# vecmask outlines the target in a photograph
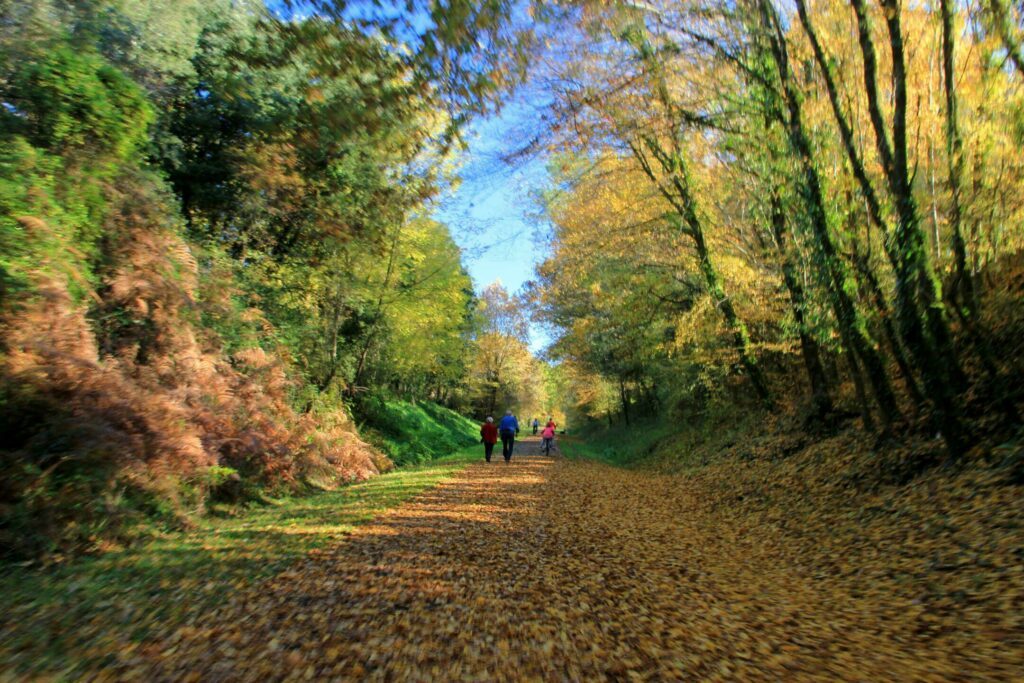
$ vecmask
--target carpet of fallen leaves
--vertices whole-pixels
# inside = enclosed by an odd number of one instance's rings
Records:
[[[998,486],[983,495],[1005,496],[1005,517],[978,522],[977,501],[956,487],[936,501],[926,482],[898,494],[866,494],[838,484],[831,496],[849,490],[847,506],[829,497],[829,512],[815,498],[814,452],[788,466],[742,463],[704,469],[696,476],[630,471],[586,461],[517,456],[511,464],[482,462],[356,531],[341,544],[315,552],[255,589],[241,592],[202,619],[121,654],[117,666],[98,673],[109,679],[210,681],[229,680],[812,680],[1022,680],[1024,653],[1020,514],[1019,488]],[[928,500],[929,515],[914,513],[914,495]],[[950,541],[949,534],[968,534],[964,543]],[[945,519],[946,529],[934,529],[936,515]],[[977,548],[987,538],[1000,548]]]

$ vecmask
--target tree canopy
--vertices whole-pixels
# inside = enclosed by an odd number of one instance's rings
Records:
[[[593,394],[605,412],[627,414],[631,403],[660,410],[666,399],[684,413],[753,397],[767,406],[778,402],[782,367],[803,367],[812,415],[827,425],[850,387],[865,427],[885,435],[926,415],[952,453],[963,453],[972,440],[964,421],[991,403],[1010,425],[1017,415],[1007,391],[1019,368],[996,357],[994,320],[986,321],[977,287],[993,289],[986,275],[1020,249],[1020,73],[1011,67],[1021,16],[1004,2],[965,7],[954,3],[797,2],[791,6],[752,0],[739,3],[656,2],[639,4],[573,3],[538,73],[551,96],[542,143],[552,154],[553,189],[544,204],[554,227],[555,253],[539,267],[534,293],[539,318],[557,332],[553,355],[621,386],[618,407]]]
[[[482,325],[471,281],[447,226],[429,218],[435,199],[451,185],[460,132],[472,113],[491,110],[514,73],[528,33],[514,26],[511,5],[417,6],[430,28],[415,32],[386,12],[326,2],[267,6],[260,2],[34,1],[0,3],[0,252],[0,351],[3,508],[33,531],[2,538],[12,552],[35,553],[48,543],[73,549],[90,537],[105,490],[132,490],[122,507],[128,518],[156,499],[174,515],[190,515],[237,477],[247,486],[287,487],[312,482],[333,484],[370,475],[390,465],[355,432],[363,403],[384,397],[441,401],[468,411]],[[470,48],[483,40],[495,48],[480,60]],[[51,518],[46,530],[31,520],[39,514]]]

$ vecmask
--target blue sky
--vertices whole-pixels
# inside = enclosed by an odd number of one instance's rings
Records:
[[[452,195],[444,199],[434,214],[437,219],[449,225],[455,240],[463,250],[463,260],[478,292],[497,279],[513,294],[534,277],[534,266],[546,256],[548,227],[539,216],[534,194],[547,181],[547,173],[542,160],[531,160],[511,167],[500,160],[500,155],[524,144],[528,131],[537,124],[529,105],[512,103],[498,116],[475,122],[467,137],[470,148],[460,174],[464,181]],[[537,353],[549,342],[543,330],[534,325],[531,329],[531,348]]]
[[[512,293],[518,292],[527,281],[533,278],[535,265],[545,257],[547,227],[539,216],[534,194],[545,185],[548,176],[542,159],[534,159],[511,166],[501,161],[501,155],[521,147],[534,135],[539,123],[538,108],[530,103],[547,99],[527,86],[505,106],[501,114],[472,124],[466,136],[469,147],[459,174],[463,181],[457,190],[441,201],[433,213],[434,217],[449,226],[456,243],[463,249],[463,262],[472,277],[477,291],[498,280]],[[283,0],[265,0],[267,6],[279,16],[299,18],[311,14],[313,9],[299,0],[289,7]],[[402,4],[354,3],[346,7],[350,14],[388,15],[392,10],[401,12]],[[549,336],[536,325],[530,325],[531,349],[537,354],[549,343]]]

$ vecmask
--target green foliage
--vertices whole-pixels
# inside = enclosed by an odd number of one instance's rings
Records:
[[[389,400],[378,397],[369,397],[360,402],[360,413],[364,420],[363,426],[370,441],[384,450],[398,466],[423,463],[467,446],[479,440],[479,425],[440,405],[427,401],[415,403]]]
[[[45,216],[60,226],[66,226],[73,234],[76,228],[87,224],[88,212],[64,211],[56,198],[54,176],[61,166],[58,159],[32,147],[23,137],[9,136],[0,139],[0,244],[0,301],[28,287],[30,273],[43,263],[74,272],[81,265],[69,249],[69,241],[43,220],[30,221],[26,217]]]
[[[470,413],[481,420],[488,416],[497,416],[512,408],[524,420],[528,415],[552,410],[544,393],[547,366],[536,359],[530,351],[525,300],[510,294],[500,283],[492,283],[482,292],[476,313],[476,333],[473,342],[473,354],[465,399]]]
[[[998,433],[1020,421],[1010,388],[1020,373],[1019,363],[1005,363],[975,322],[984,304],[976,292],[986,261],[1020,249],[1022,219],[1018,206],[1004,199],[1020,194],[1021,170],[1015,137],[1022,83],[1004,59],[1007,41],[961,28],[979,19],[956,4],[756,2],[662,3],[656,10],[612,5],[581,13],[555,42],[559,55],[545,145],[556,150],[545,207],[553,225],[551,257],[539,266],[534,295],[540,319],[557,330],[551,353],[579,376],[590,374],[599,391],[570,387],[569,398],[583,415],[628,419],[640,409],[704,420],[727,402],[748,402],[750,387],[768,403],[800,411],[829,429],[855,408],[866,430],[886,437],[909,426],[940,434],[952,455],[962,457],[977,440],[970,414],[1000,412]],[[660,30],[695,23],[705,27],[696,33]],[[609,401],[608,387],[619,388],[619,401]]]
[[[139,87],[96,53],[61,44],[38,60],[24,63],[0,91],[0,95],[11,108],[0,112],[0,235],[4,238],[0,247],[0,297],[27,288],[29,273],[66,279],[73,294],[80,297],[94,284],[107,207],[106,186],[147,141],[147,130],[154,113]]]
[[[560,437],[560,446],[567,456],[573,458],[583,457],[597,460],[618,466],[642,466],[662,442],[668,440],[673,434],[672,426],[665,421],[655,418],[646,418],[627,428],[622,425],[611,427],[598,423],[592,423],[583,427],[568,438]]]
[[[212,488],[218,487],[228,481],[233,477],[238,475],[238,471],[230,467],[218,466],[210,466],[203,474],[203,479],[205,484]]]
[[[15,74],[5,93],[5,98],[15,111],[3,114],[1,133],[23,132],[35,146],[63,155],[90,154],[92,165],[98,160],[122,161],[131,155],[148,139],[147,128],[153,117],[153,110],[138,87],[121,72],[95,53],[61,45],[48,52],[43,59],[26,63]]]
[[[377,377],[380,384],[389,383],[415,387],[422,393],[428,387],[457,385],[467,373],[467,335],[472,325],[472,283],[461,262],[461,254],[445,225],[428,219],[413,219],[400,234],[400,258],[395,265],[391,290],[381,298],[379,323],[387,332],[380,344]]]
[[[4,551],[31,556],[95,549],[148,516],[174,526],[200,518],[210,497],[241,499],[312,485],[330,488],[389,469],[393,464],[357,436],[345,404],[364,389],[416,399],[452,397],[464,382],[471,350],[471,283],[446,226],[423,218],[427,202],[448,182],[450,123],[430,84],[412,77],[406,50],[384,32],[321,17],[281,22],[259,5],[227,2],[90,0],[80,3],[34,0],[0,4],[0,48],[11,58],[0,63],[0,370],[4,436],[0,443],[0,508]],[[433,458],[467,443],[466,428],[447,414],[427,411],[409,434],[416,442],[392,448],[404,463]]]
[[[756,449],[763,433],[777,427],[778,420],[749,410],[749,406],[717,402],[698,419],[686,419],[662,414],[642,417],[627,426],[620,421],[613,425],[594,421],[586,423],[573,431],[570,437],[561,437],[560,446],[567,457],[593,459],[619,467],[665,471],[696,470],[718,460],[727,460],[738,453],[744,454]]]
[[[415,178],[407,166],[429,141],[431,113],[413,88],[402,77],[402,66],[385,43],[342,26],[309,21],[301,40],[226,21],[209,25],[195,60],[198,80],[194,89],[179,92],[164,126],[166,145],[160,150],[161,161],[183,202],[192,229],[232,245],[233,251],[257,250],[280,262],[289,256],[304,260],[330,255],[351,237],[378,239],[430,190],[434,170],[427,164]],[[344,61],[332,58],[345,53]]]

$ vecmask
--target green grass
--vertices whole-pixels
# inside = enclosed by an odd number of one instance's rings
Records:
[[[407,467],[336,491],[283,499],[206,518],[193,531],[162,534],[143,544],[125,549],[110,549],[97,556],[81,558],[69,564],[50,568],[6,567],[0,577],[0,681],[6,672],[57,674],[61,678],[73,678],[87,667],[101,666],[114,651],[129,649],[157,630],[170,631],[238,591],[276,573],[311,550],[343,539],[352,529],[455,474],[480,455],[474,448],[464,449],[421,466]]]
[[[567,457],[592,459],[616,466],[634,466],[641,465],[654,454],[660,443],[672,434],[672,430],[666,423],[651,420],[635,424],[630,427],[617,426],[612,428],[602,427],[582,431],[582,436],[573,438],[565,437],[560,438],[560,445]]]
[[[567,457],[592,459],[615,466],[677,472],[699,469],[717,458],[730,447],[747,442],[762,429],[764,418],[759,412],[717,416],[700,422],[676,422],[664,417],[646,419],[634,422],[630,427],[619,425],[612,427],[601,425],[577,433],[582,435],[571,439],[563,437],[559,443]]]
[[[372,443],[383,450],[399,466],[427,462],[455,450],[469,446],[479,441],[479,425],[453,411],[432,402],[415,403],[371,397],[360,406],[359,413],[364,422],[360,426],[360,433]]]

